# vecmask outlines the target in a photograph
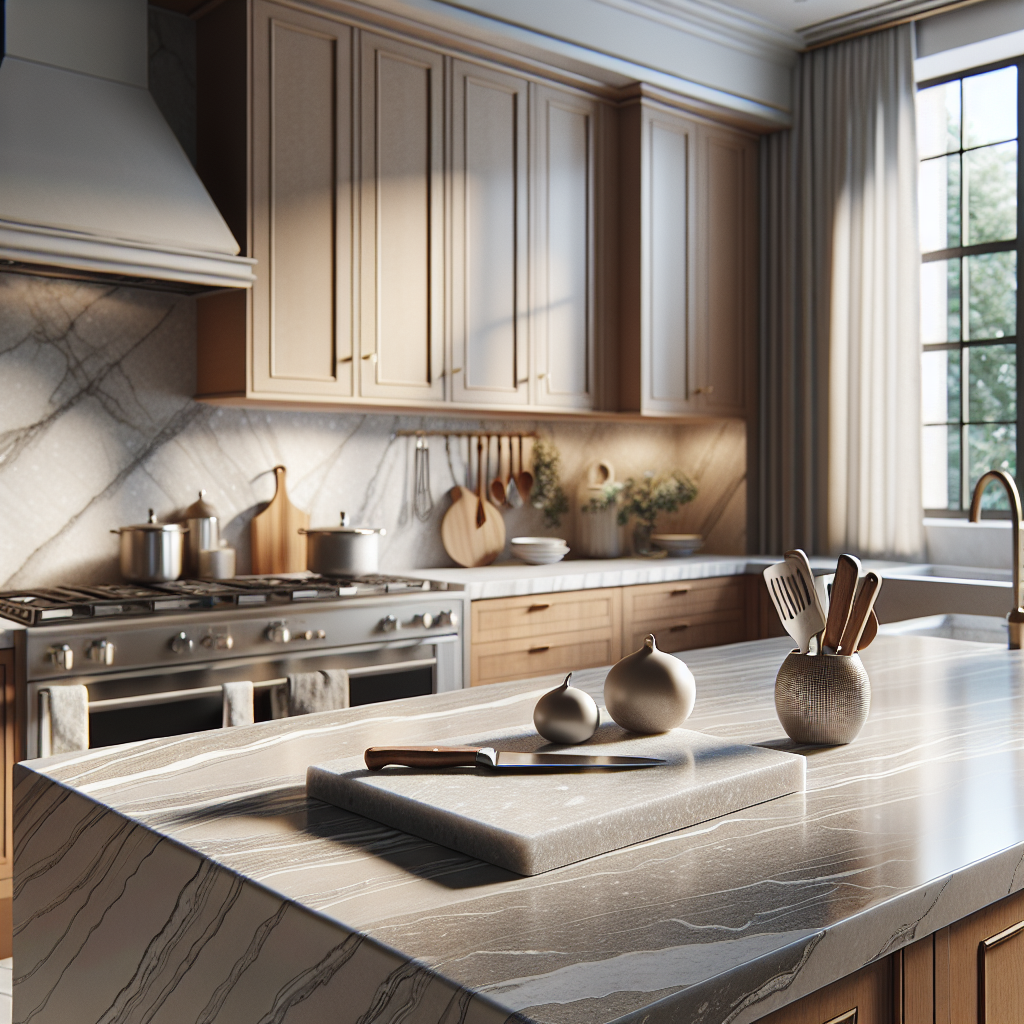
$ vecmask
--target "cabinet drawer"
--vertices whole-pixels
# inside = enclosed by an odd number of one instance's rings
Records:
[[[613,664],[619,657],[619,647],[615,635],[604,629],[591,629],[544,637],[539,637],[472,645],[472,685],[527,678]]]
[[[634,630],[623,638],[623,653],[628,654],[640,649],[647,635],[654,633],[658,649],[670,653],[739,642],[747,639],[747,623],[741,612],[725,617],[712,615],[696,616],[685,616],[680,619],[655,623]]]
[[[472,645],[531,638],[546,637],[582,630],[602,630],[619,634],[621,618],[621,597],[618,587],[574,592],[474,601],[472,605]]]

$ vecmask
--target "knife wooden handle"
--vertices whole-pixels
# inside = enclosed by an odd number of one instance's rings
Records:
[[[364,751],[364,760],[368,769],[377,771],[388,765],[397,765],[418,768],[438,768],[476,765],[476,756],[480,748],[462,747],[442,747],[421,746],[417,747],[370,747]]]
[[[833,653],[838,649],[853,603],[861,567],[859,560],[848,554],[842,554],[839,559],[831,594],[828,614],[823,639],[823,646]]]
[[[840,641],[840,650],[843,655],[851,655],[857,650],[872,610],[874,602],[880,589],[880,578],[873,572],[868,572],[861,586]]]

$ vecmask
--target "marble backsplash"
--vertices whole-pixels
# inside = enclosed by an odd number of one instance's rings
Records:
[[[381,550],[381,568],[386,571],[452,565],[441,545],[439,528],[453,481],[465,481],[465,442],[429,439],[433,515],[423,523],[412,513],[414,442],[394,434],[399,429],[468,429],[467,421],[381,414],[306,412],[218,407],[195,402],[195,302],[190,298],[158,292],[0,273],[0,589],[50,584],[118,581],[117,538],[109,529],[144,521],[149,507],[165,520],[193,501],[201,487],[220,515],[223,535],[238,551],[239,572],[249,570],[249,521],[274,492],[273,466],[286,465],[291,500],[311,513],[312,525],[334,525],[341,509],[351,512],[353,523],[387,527]],[[677,513],[659,520],[661,530],[704,533],[707,552],[742,553],[746,547],[745,437],[743,424],[731,421],[701,425],[626,425],[603,422],[503,423],[488,421],[487,428],[535,429],[560,449],[563,487],[572,498],[590,463],[599,458],[610,460],[619,479],[648,470],[682,469],[698,483],[699,496]],[[545,527],[541,512],[529,507],[505,513],[508,536],[546,534],[575,539],[574,513],[557,528]]]

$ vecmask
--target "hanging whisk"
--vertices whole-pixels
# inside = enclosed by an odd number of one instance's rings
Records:
[[[413,510],[418,519],[425,522],[430,518],[433,511],[434,504],[431,492],[429,466],[429,446],[425,437],[417,437],[415,449],[414,469],[415,479]]]

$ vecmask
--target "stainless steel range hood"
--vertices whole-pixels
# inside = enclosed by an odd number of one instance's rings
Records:
[[[0,66],[0,268],[159,285],[188,291],[252,285],[254,260],[240,256],[236,241],[148,91],[147,0],[8,0],[0,2],[4,17],[3,56]]]

